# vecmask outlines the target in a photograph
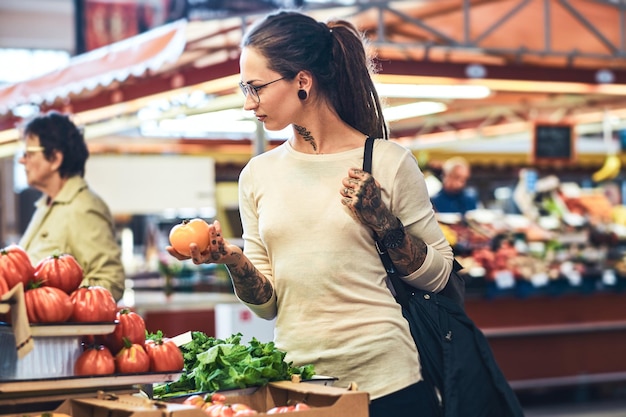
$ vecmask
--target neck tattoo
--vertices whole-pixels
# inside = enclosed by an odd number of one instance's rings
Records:
[[[317,145],[316,145],[314,137],[312,136],[310,131],[309,131],[304,127],[298,125],[294,125],[294,127],[298,134],[303,137],[304,140],[310,143],[313,148],[313,150],[317,152]]]

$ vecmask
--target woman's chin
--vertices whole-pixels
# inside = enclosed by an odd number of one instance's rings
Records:
[[[273,132],[278,132],[283,130],[290,126],[290,125],[281,125],[274,123],[266,121],[264,121],[263,126],[265,130]]]

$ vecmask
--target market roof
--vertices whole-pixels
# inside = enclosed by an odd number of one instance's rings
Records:
[[[160,69],[164,64],[177,62],[186,45],[186,21],[177,21],[129,39],[74,57],[67,66],[27,81],[16,83],[0,88],[0,113],[4,113],[21,104],[53,104],[56,100],[84,94],[89,94],[100,87],[107,87],[115,83],[121,83],[127,80],[130,76],[139,77]]]
[[[348,18],[365,31],[379,59],[382,74],[407,83],[488,84],[493,91],[489,97],[479,100],[444,100],[448,110],[441,113],[396,122],[391,127],[399,136],[421,138],[539,118],[557,120],[600,109],[620,111],[626,104],[626,54],[623,38],[625,12],[613,1],[562,0],[438,0],[434,1],[360,2],[357,6],[309,9],[309,13],[321,20],[333,17]],[[76,112],[89,110],[142,97],[238,74],[238,45],[244,28],[256,16],[234,16],[218,20],[185,22],[181,21],[150,31],[131,39],[74,58],[67,67],[41,77],[0,89],[0,131],[16,121],[8,111],[20,103],[41,104],[42,109],[59,107]],[[237,87],[235,82],[214,91],[216,97],[233,92]]]

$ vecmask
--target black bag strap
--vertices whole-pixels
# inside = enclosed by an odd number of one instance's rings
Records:
[[[372,166],[373,148],[374,138],[368,137],[366,138],[364,152],[363,170],[371,174]]]
[[[400,276],[387,251],[383,249],[385,247],[378,240],[375,234],[373,237],[376,243],[377,251],[384,267],[391,282],[391,287],[390,289],[399,304],[406,308],[408,307],[409,300],[409,296],[405,286],[406,284],[401,280]],[[373,149],[374,139],[368,136],[365,142],[364,151],[363,170],[371,174],[372,167]]]
[[[408,307],[409,299],[409,295],[412,290],[408,286],[401,278],[387,251],[383,249],[384,247],[378,240],[376,236],[374,235],[377,251],[384,267],[390,280],[390,289],[399,304],[406,308]],[[366,139],[364,149],[363,170],[371,174],[372,170],[373,146],[375,139],[368,136]],[[449,282],[451,295],[459,304],[463,304],[463,294],[459,296],[459,292],[465,292],[460,288],[453,288],[453,284]],[[453,270],[458,271],[464,268],[455,258],[453,262]],[[464,280],[459,276],[460,282],[457,286],[464,287]],[[442,295],[446,295],[447,285],[442,292]],[[450,279],[457,278],[451,276]]]

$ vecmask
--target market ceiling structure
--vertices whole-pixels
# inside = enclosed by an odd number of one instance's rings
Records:
[[[348,6],[329,3],[308,3],[305,10],[320,20],[335,17],[349,19],[366,33],[380,64],[378,82],[414,85],[477,85],[489,87],[491,94],[482,99],[433,99],[447,106],[443,112],[390,122],[393,137],[414,149],[442,150],[445,144],[454,146],[442,152],[480,151],[483,146],[517,154],[516,145],[521,139],[526,147],[531,123],[535,121],[568,122],[576,124],[579,137],[600,145],[601,152],[592,164],[602,163],[602,135],[609,115],[613,132],[622,129],[626,115],[626,2],[619,0],[413,0],[409,1],[360,1]],[[0,88],[0,143],[12,145],[17,138],[13,127],[21,118],[14,113],[23,105],[36,105],[43,110],[54,108],[75,113],[78,121],[84,124],[92,147],[97,152],[204,151],[208,148],[220,158],[244,160],[250,156],[249,144],[255,141],[258,132],[245,139],[232,140],[227,136],[208,139],[200,133],[194,138],[159,138],[138,136],[139,126],[150,118],[156,123],[165,118],[172,119],[242,107],[243,101],[238,90],[238,45],[245,27],[258,16],[242,15],[208,21],[175,22],[110,46],[75,57],[67,67],[36,79]],[[417,99],[387,97],[386,102],[391,106],[408,103]]]

